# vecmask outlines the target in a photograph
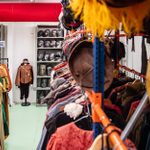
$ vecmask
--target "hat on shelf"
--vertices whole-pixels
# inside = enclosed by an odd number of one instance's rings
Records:
[[[44,41],[42,40],[38,40],[37,46],[40,47],[44,47]]]
[[[50,36],[50,29],[46,29],[44,32],[43,36],[46,37]]]
[[[46,47],[50,47],[51,45],[51,41],[47,40],[44,42],[44,46]]]
[[[44,31],[43,30],[39,30],[37,34],[39,38],[40,37],[43,37],[44,35]]]

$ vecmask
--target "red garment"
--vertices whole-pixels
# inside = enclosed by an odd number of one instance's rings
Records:
[[[51,137],[48,143],[46,150],[87,150],[92,145],[93,139],[92,141],[93,133],[94,132],[90,131],[84,130],[77,127],[74,123],[70,123],[57,129],[57,130]]]
[[[139,100],[132,102],[132,103],[130,107],[130,111],[129,109],[128,115],[126,119],[126,121],[130,121],[129,120],[134,112],[138,106],[140,102],[140,100]]]
[[[104,107],[115,111],[116,112],[120,115],[122,115],[122,111],[121,110],[117,105],[105,103],[105,100],[104,103]]]

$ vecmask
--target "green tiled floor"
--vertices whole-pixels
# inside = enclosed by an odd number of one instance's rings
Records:
[[[46,107],[37,107],[34,105],[29,106],[27,107],[23,107],[19,105],[15,105],[10,108],[10,133],[9,137],[5,140],[5,150],[36,150],[36,147],[40,138],[41,133],[43,124],[44,122],[46,111]]]

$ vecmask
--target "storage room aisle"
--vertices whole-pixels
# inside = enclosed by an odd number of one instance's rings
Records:
[[[10,133],[9,137],[5,140],[5,150],[35,150],[37,146],[39,140],[40,134],[41,136],[41,131],[43,124],[44,118],[45,120],[46,107],[37,107],[34,105],[32,105],[28,107],[23,107],[19,105],[14,105],[10,107],[10,129]]]

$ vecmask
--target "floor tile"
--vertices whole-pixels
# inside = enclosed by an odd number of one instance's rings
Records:
[[[10,107],[10,133],[9,137],[5,140],[5,150],[36,150],[36,147],[40,138],[43,125],[45,118],[46,111],[46,107],[36,107],[35,105],[31,105],[27,107],[23,107],[19,105],[14,105]]]

